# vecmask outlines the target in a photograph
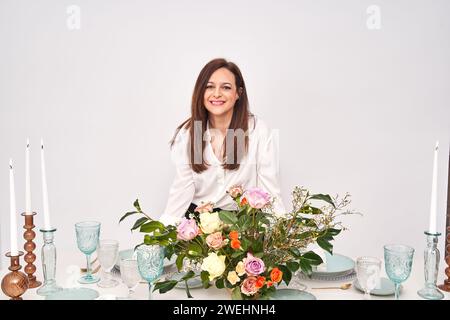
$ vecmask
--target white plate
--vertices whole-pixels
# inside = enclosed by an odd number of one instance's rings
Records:
[[[380,280],[380,288],[373,289],[370,293],[371,295],[384,296],[394,295],[395,293],[395,284],[390,280],[386,278],[382,277]],[[363,290],[358,281],[359,280],[355,280],[353,283],[356,289],[357,289],[362,292],[363,292]],[[400,284],[400,289],[401,291],[402,287]]]
[[[353,272],[355,266],[355,262],[350,258],[346,256],[339,254],[332,255],[326,255],[326,266],[325,270],[321,270],[313,269],[313,275],[320,276],[336,276],[349,274]]]

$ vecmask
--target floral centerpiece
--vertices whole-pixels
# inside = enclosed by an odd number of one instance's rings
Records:
[[[138,229],[145,234],[143,243],[165,246],[165,255],[169,259],[175,254],[177,268],[181,272],[186,265],[199,267],[201,272],[188,271],[180,280],[161,280],[155,283],[154,290],[164,293],[172,289],[181,281],[185,281],[187,296],[191,297],[187,280],[200,276],[204,289],[214,285],[218,288],[228,288],[232,293],[232,299],[265,299],[275,292],[282,281],[288,286],[293,274],[300,270],[307,275],[311,274],[314,266],[320,265],[323,261],[319,255],[308,249],[311,244],[316,244],[331,254],[333,246],[331,242],[344,228],[336,218],[339,215],[353,213],[349,211],[341,212],[350,202],[348,193],[340,201],[325,194],[311,194],[306,188],[296,187],[293,192],[293,211],[285,214],[277,214],[273,212],[273,200],[268,193],[258,188],[244,189],[240,186],[234,186],[227,191],[236,204],[236,211],[213,211],[213,202],[201,203],[189,217],[183,217],[177,225],[164,225],[160,222],[152,219],[141,210],[138,200],[134,203],[136,210],[125,214],[120,221],[133,214],[143,214],[133,225],[132,230]],[[322,201],[322,208],[315,204]]]

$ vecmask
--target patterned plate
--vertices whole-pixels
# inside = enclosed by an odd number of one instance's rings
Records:
[[[394,295],[395,293],[395,287],[394,283],[390,280],[384,277],[380,279],[380,288],[377,288],[371,291],[370,295],[383,296]],[[355,280],[353,283],[356,289],[357,289],[362,292],[363,292],[363,290],[358,281],[359,280]],[[400,284],[400,289],[401,291],[402,287]]]
[[[89,288],[85,288],[82,287],[78,288],[66,288],[60,291],[51,294],[46,296],[46,300],[93,300],[99,297],[99,293],[95,290]]]

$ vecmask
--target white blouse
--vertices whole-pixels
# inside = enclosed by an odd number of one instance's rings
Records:
[[[174,224],[182,218],[192,202],[197,205],[210,201],[214,203],[214,207],[229,210],[237,209],[234,200],[225,192],[234,185],[240,185],[245,189],[258,187],[269,193],[274,200],[273,205],[274,211],[280,215],[286,212],[281,196],[280,188],[278,182],[278,131],[269,129],[262,120],[254,116],[249,119],[249,139],[247,155],[241,161],[239,169],[235,170],[224,170],[222,164],[217,158],[210,143],[209,126],[206,133],[206,145],[204,153],[205,161],[209,164],[208,169],[200,173],[194,172],[189,165],[190,161],[188,154],[189,131],[185,129],[180,130],[172,149],[172,159],[176,165],[176,174],[170,190],[166,208],[159,220],[165,224]]]

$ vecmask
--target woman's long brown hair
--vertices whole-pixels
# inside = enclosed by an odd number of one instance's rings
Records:
[[[206,144],[203,139],[207,126],[207,122],[209,119],[207,110],[203,103],[205,90],[208,82],[212,74],[217,70],[221,68],[225,68],[234,74],[237,91],[238,89],[239,98],[234,105],[232,118],[227,133],[226,141],[232,138],[234,142],[233,145],[233,150],[226,150],[227,143],[224,142],[224,151],[225,159],[233,159],[233,161],[227,161],[222,165],[224,169],[231,170],[237,170],[243,157],[244,157],[248,149],[248,122],[250,114],[245,83],[239,68],[233,63],[221,58],[217,58],[207,63],[200,72],[195,84],[191,105],[191,117],[180,124],[177,128],[174,136],[170,143],[173,147],[176,137],[181,129],[184,128],[189,130],[190,146],[190,152],[189,157],[192,170],[199,174],[207,169],[209,164],[206,163],[203,156]],[[238,152],[239,142],[237,136],[232,133],[239,129],[245,133],[245,140],[244,152]],[[199,120],[201,124],[201,138],[194,138],[194,125]],[[195,161],[195,155],[202,155],[202,162]]]

